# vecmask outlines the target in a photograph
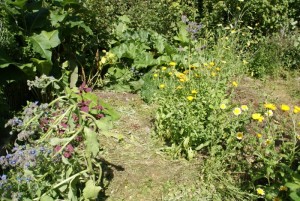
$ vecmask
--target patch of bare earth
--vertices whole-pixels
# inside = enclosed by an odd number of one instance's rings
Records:
[[[182,183],[189,183],[194,182],[198,175],[199,171],[197,168],[199,161],[188,162],[184,160],[172,160],[160,152],[161,144],[156,140],[151,137],[152,125],[155,109],[155,105],[147,105],[140,99],[138,95],[126,93],[102,92],[98,92],[99,96],[108,103],[109,103],[121,114],[121,118],[114,123],[114,128],[111,132],[116,137],[101,137],[101,146],[103,147],[104,169],[104,174],[106,187],[104,200],[113,201],[129,200],[140,201],[163,200],[164,194],[168,193],[167,185],[171,183],[174,185]]]
[[[243,77],[240,81],[239,85],[236,90],[235,102],[236,101],[242,104],[252,103],[256,106],[267,101],[270,102],[277,103],[278,105],[282,104],[295,105],[300,105],[300,100],[298,96],[300,93],[300,78],[295,77],[291,77],[287,79],[279,79],[269,78],[264,80],[260,80],[248,77]]]

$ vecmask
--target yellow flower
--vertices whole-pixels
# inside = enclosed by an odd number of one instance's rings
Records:
[[[245,60],[243,60],[243,64],[245,65],[249,63],[250,62],[248,62]]]
[[[241,105],[241,109],[244,111],[248,111],[248,106],[246,105]]]
[[[187,99],[190,101],[194,100],[194,97],[192,96],[187,96]]]
[[[109,52],[106,54],[109,59],[111,59],[115,57],[115,55],[113,53]]]
[[[211,72],[211,74],[214,78],[216,76],[216,72]]]
[[[161,89],[165,88],[165,85],[164,84],[160,84],[159,87]]]
[[[264,107],[271,110],[276,110],[277,109],[275,105],[271,103],[266,103],[265,102]]]
[[[257,121],[261,122],[265,119],[264,118],[260,113],[255,113],[251,115],[253,116],[251,117],[255,120],[259,120]]]
[[[289,111],[290,109],[290,107],[288,105],[284,104],[281,105],[281,110],[284,111]]]
[[[273,116],[273,111],[272,110],[268,110],[265,114],[266,116],[271,117]]]
[[[103,64],[107,63],[106,62],[106,58],[104,57],[102,57],[100,62]]]
[[[220,105],[220,109],[224,110],[225,109],[228,107],[223,103]]]
[[[241,114],[242,112],[242,110],[240,108],[236,107],[235,109],[234,107],[233,114],[237,116]]]
[[[237,132],[236,137],[237,139],[242,140],[243,136],[243,133],[241,132]]]
[[[294,111],[292,111],[296,114],[300,112],[300,107],[298,106],[294,106]]]
[[[169,65],[172,66],[176,66],[176,62],[170,62]]]
[[[167,68],[166,67],[162,67],[162,71],[165,71]]]
[[[184,87],[180,86],[177,86],[176,89],[182,89]]]
[[[209,63],[210,66],[214,66],[215,64],[213,61]]]
[[[256,133],[257,138],[261,138],[262,136],[262,134],[258,133]]]
[[[189,73],[189,70],[186,70],[183,72],[185,75]]]
[[[181,82],[185,82],[187,80],[182,78],[178,80]]]
[[[234,87],[237,87],[238,85],[239,84],[235,81],[233,81],[232,84]]]
[[[280,186],[279,190],[282,191],[287,191],[289,189],[285,186]]]
[[[258,195],[265,195],[265,191],[261,188],[257,188],[257,190],[256,190]]]
[[[216,69],[216,71],[220,71],[221,70],[218,66]]]
[[[271,144],[271,140],[270,139],[266,139],[265,143],[266,145],[270,145]]]
[[[171,72],[167,73],[171,76],[174,74]]]
[[[196,90],[192,90],[191,93],[193,94],[197,94],[197,91]]]
[[[298,133],[297,138],[299,141],[300,139],[300,135]]]
[[[235,32],[237,31],[233,29],[232,31],[231,29],[231,34],[237,33]]]
[[[158,74],[154,73],[156,74],[153,74],[153,77],[156,77],[154,78],[158,77]]]
[[[178,73],[177,71],[176,76],[177,78],[181,79],[185,79],[186,77],[186,75],[182,73]]]

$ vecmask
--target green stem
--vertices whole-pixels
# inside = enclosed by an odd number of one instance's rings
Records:
[[[75,109],[76,105],[71,105],[63,114],[59,116],[60,117],[56,119],[52,126],[47,132],[44,137],[39,140],[40,141],[44,141],[52,132],[54,127],[58,125],[69,112],[73,109]]]
[[[80,175],[85,173],[89,171],[88,170],[84,170],[80,172],[62,181],[54,186],[46,192],[39,197],[32,200],[40,200],[41,196],[42,197],[52,190],[53,190],[68,182],[73,179]]]

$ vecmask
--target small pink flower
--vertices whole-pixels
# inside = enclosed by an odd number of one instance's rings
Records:
[[[64,152],[63,155],[65,158],[70,158],[71,157],[71,153],[67,152]]]
[[[68,144],[65,149],[67,151],[71,153],[74,152],[74,149],[72,145],[70,144]]]
[[[61,150],[61,146],[59,145],[57,145],[54,149],[55,154],[56,153],[60,151]]]
[[[68,126],[66,123],[62,122],[61,125],[63,128],[67,128]]]
[[[103,114],[97,114],[96,117],[97,119],[101,119],[102,118],[106,116]]]
[[[82,91],[86,92],[90,92],[93,90],[87,86],[85,82],[83,82],[80,86],[79,88],[80,92],[84,92]]]
[[[88,113],[89,111],[89,107],[88,106],[84,106],[79,109],[82,111]]]

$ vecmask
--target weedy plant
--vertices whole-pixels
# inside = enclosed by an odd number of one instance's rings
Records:
[[[206,47],[204,40],[195,40],[202,25],[190,21],[184,16],[182,20],[178,25],[178,34],[175,38],[178,42],[179,48],[171,56],[174,60],[166,65],[162,65],[147,75],[146,79],[149,83],[145,83],[141,93],[143,97],[149,101],[158,101],[161,107],[158,109],[156,117],[156,132],[160,137],[164,138],[175,155],[178,156],[183,153],[189,158],[193,157],[196,150],[208,151],[210,146],[221,138],[225,130],[234,130],[240,127],[238,123],[231,124],[232,121],[222,114],[221,104],[225,104],[229,101],[229,96],[227,92],[234,88],[232,77],[243,67],[243,62],[236,57],[232,56],[225,60],[223,56],[228,55],[230,51],[235,52],[233,43],[225,37],[221,39],[218,45]],[[204,48],[213,48],[208,51]]]
[[[109,105],[100,100],[98,96],[92,93],[90,88],[83,84],[78,88],[66,88],[63,96],[57,98],[48,104],[39,104],[38,102],[28,103],[21,114],[8,121],[6,125],[12,128],[11,135],[18,135],[13,148],[0,158],[0,162],[3,172],[0,183],[1,187],[1,200],[54,200],[58,199],[71,200],[92,200],[97,198],[102,188],[101,185],[102,174],[101,163],[99,156],[100,147],[98,141],[100,135],[104,135],[111,126],[111,121],[119,117]]]
[[[182,46],[182,58],[174,54],[174,61],[160,66],[147,75],[145,84],[141,93],[148,101],[154,101],[160,105],[156,113],[155,134],[166,142],[167,147],[164,149],[172,153],[174,157],[183,156],[190,159],[196,156],[197,152],[208,157],[204,164],[206,177],[202,179],[209,181],[222,179],[213,177],[209,165],[215,160],[219,161],[219,166],[223,168],[224,172],[219,171],[219,176],[228,178],[231,182],[226,186],[225,180],[223,186],[217,187],[216,191],[231,199],[246,199],[285,200],[289,199],[297,200],[298,178],[299,142],[299,105],[292,108],[284,103],[279,108],[273,104],[267,102],[259,108],[249,105],[233,103],[231,98],[239,84],[239,73],[247,71],[248,62],[241,56],[235,56],[243,50],[234,45],[236,32],[230,29],[230,33],[219,39],[210,49],[197,52],[194,48],[201,45],[193,39],[193,33],[188,29],[189,23],[185,22],[179,30],[177,39]],[[225,193],[226,189],[236,193]],[[220,198],[216,195],[215,199]]]

